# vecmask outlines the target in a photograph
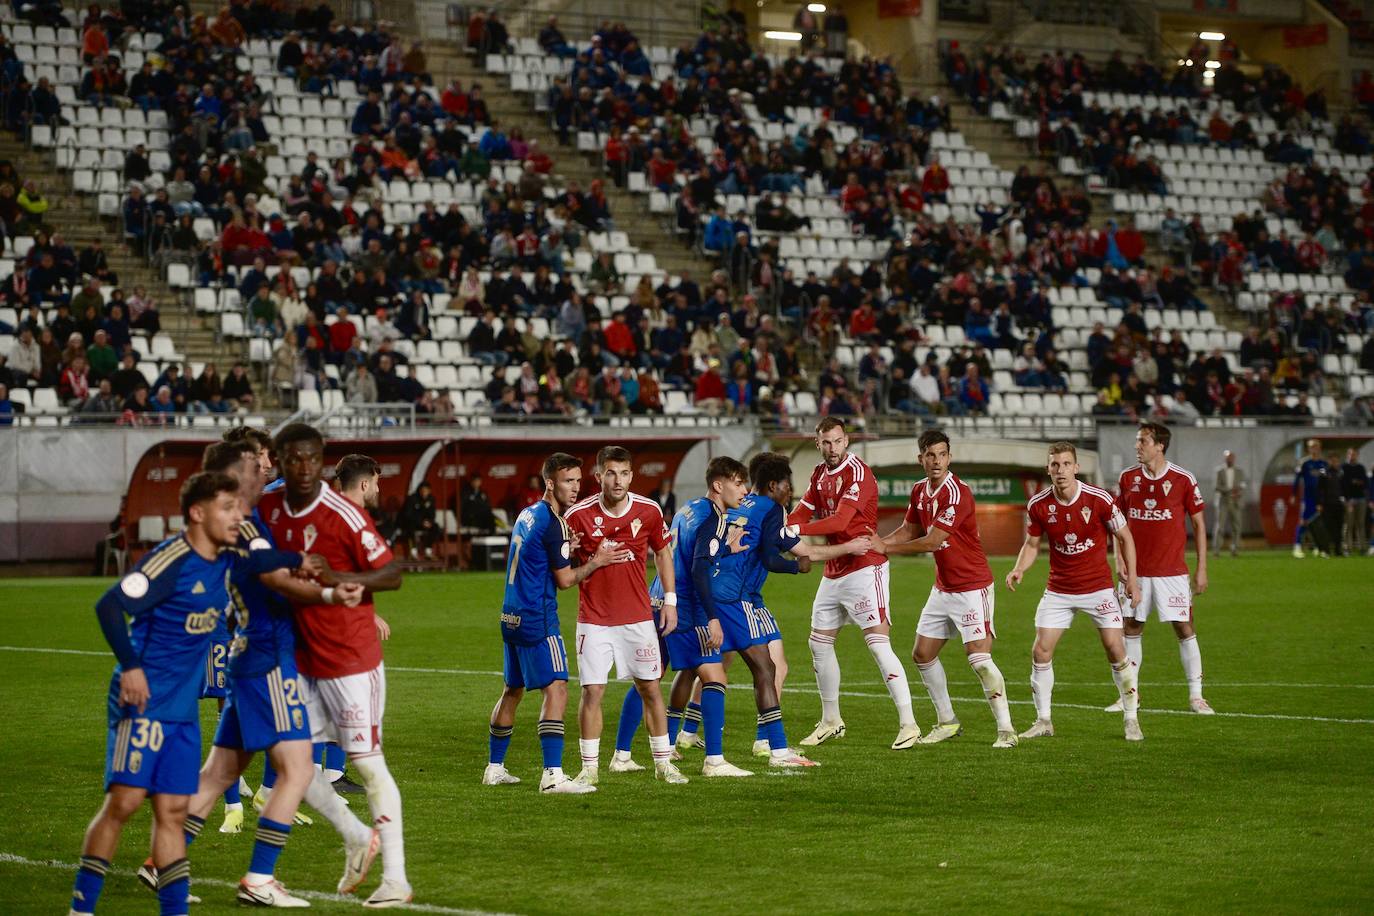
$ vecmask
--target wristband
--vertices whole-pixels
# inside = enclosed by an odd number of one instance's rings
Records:
[[[335,603],[334,598],[334,587],[326,587],[322,589],[322,600],[324,604],[331,605]]]
[[[675,592],[665,592],[663,599],[664,605],[676,607],[677,603],[677,597]]]

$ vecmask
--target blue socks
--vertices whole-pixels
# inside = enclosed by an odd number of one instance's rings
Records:
[[[192,815],[188,814],[185,820],[184,827],[185,844],[188,849],[195,840],[200,835],[205,823],[205,819]]]
[[[489,763],[498,765],[503,764],[513,733],[513,726],[499,726],[492,723],[489,727],[490,731],[489,748],[490,746]]]
[[[346,769],[346,753],[337,743],[329,742],[322,745],[323,749],[321,763],[323,771],[336,771],[342,774]]]
[[[711,682],[703,684],[701,704],[701,714],[705,730],[705,752],[708,757],[720,756],[722,752],[722,738],[725,708],[725,685],[718,682]]]
[[[235,779],[231,785],[224,791],[223,798],[226,804],[241,804],[241,798],[239,784],[239,780]]]
[[[277,860],[287,841],[291,828],[291,824],[285,824],[259,817],[254,845],[249,867],[249,872],[260,875],[273,875]]]
[[[666,711],[666,717],[668,732],[668,739],[670,744],[675,743],[682,725],[684,711],[680,708],[669,706]]]
[[[93,856],[81,856],[79,866],[74,885],[71,906],[72,910],[79,913],[93,913],[103,888],[105,876],[110,866],[109,861]]]
[[[617,729],[615,750],[627,752],[631,751],[635,734],[643,718],[643,702],[636,688],[632,684],[624,700]]]
[[[161,916],[187,916],[188,912],[189,876],[190,872],[189,859],[183,858],[158,869],[158,882],[157,891],[159,899]]]
[[[275,786],[276,772],[269,755],[264,755],[264,768],[261,787],[270,791]]]
[[[698,733],[702,720],[702,705],[696,702],[689,702],[684,717],[684,722],[683,729],[686,733],[694,735]]]
[[[760,731],[769,742],[770,750],[776,751],[786,749],[788,745],[786,739],[780,707],[775,706],[760,713],[758,719]]]
[[[541,747],[544,769],[560,768],[564,749],[565,737],[565,726],[562,720],[545,720],[541,719],[538,723],[537,730]]]

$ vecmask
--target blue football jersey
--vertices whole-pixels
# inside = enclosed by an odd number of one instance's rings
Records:
[[[241,584],[230,589],[235,626],[229,659],[230,677],[243,678],[266,674],[284,661],[294,664],[295,640],[291,604],[284,596],[262,584],[258,577],[246,577]],[[243,522],[240,531],[239,549],[246,552],[277,549],[271,532],[254,508],[251,518]]]
[[[751,546],[743,555],[748,577],[746,599],[756,606],[763,606],[762,589],[770,571],[795,573],[799,570],[796,561],[782,559],[779,554],[788,551],[801,540],[796,534],[785,531],[785,514],[782,507],[766,495],[751,493],[743,499],[739,508],[730,512],[731,518],[742,517],[745,530],[743,543]]]
[[[1302,499],[1306,503],[1315,505],[1319,499],[1320,487],[1320,479],[1323,473],[1329,471],[1329,465],[1325,460],[1308,458],[1299,468],[1295,477],[1294,486],[1295,491],[1300,491]]]
[[[557,588],[553,572],[571,565],[571,547],[566,523],[547,501],[541,500],[520,513],[514,525],[507,560],[506,579],[501,619],[503,638],[508,642],[524,645],[533,645],[560,632],[558,615]]]
[[[673,547],[675,589],[679,627],[706,625],[706,616],[698,601],[692,578],[692,565],[699,529],[714,516],[714,507],[707,497],[698,497],[684,505],[675,515],[669,532]],[[649,595],[656,605],[661,601],[665,592],[661,579],[656,575],[650,586]]]
[[[131,714],[162,721],[199,721],[198,702],[203,684],[205,661],[214,632],[229,605],[229,589],[258,574],[300,564],[300,554],[261,549],[247,554],[235,549],[223,550],[211,561],[197,555],[183,535],[162,542],[99,600],[100,610],[116,608],[131,619],[128,628],[130,642],[149,685],[150,697],[143,713],[121,707],[118,701],[121,668],[116,664],[108,699],[111,723]]]

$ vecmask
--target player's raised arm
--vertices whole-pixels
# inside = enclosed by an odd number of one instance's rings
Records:
[[[1042,537],[1040,533],[1032,533],[1028,531],[1013,568],[1007,575],[1006,584],[1009,590],[1014,591],[1022,580],[1024,574],[1034,563],[1038,555]]]

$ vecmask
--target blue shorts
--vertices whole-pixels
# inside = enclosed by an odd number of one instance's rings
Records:
[[[753,610],[761,626],[766,642],[779,641],[781,637],[780,631],[774,616],[762,603],[761,599],[753,604]]]
[[[227,696],[229,641],[212,641],[206,657],[204,682],[201,693],[201,699],[215,698],[221,699]]]
[[[718,603],[723,635],[722,652],[740,651],[758,645],[762,645],[779,638],[776,624],[771,615],[766,609],[757,609],[747,600]]]
[[[708,630],[705,626],[676,629],[663,638],[671,666],[676,671],[692,670],[706,663],[718,663],[722,661],[721,650],[708,651],[707,646]]]
[[[1300,524],[1307,524],[1311,522],[1318,513],[1319,504],[1316,502],[1309,503],[1304,501],[1302,507],[1300,518]]]
[[[263,751],[285,741],[300,740],[309,741],[312,735],[307,710],[299,691],[295,668],[294,664],[275,668],[263,675],[232,678],[228,679],[228,695],[213,742],[215,746],[251,752]]]
[[[543,689],[556,680],[568,681],[568,666],[566,650],[561,635],[552,635],[532,645],[520,645],[508,642],[504,642],[504,682],[507,687],[529,689]]]
[[[106,792],[113,783],[143,789],[149,794],[194,795],[198,787],[201,758],[201,738],[199,722],[168,722],[142,717],[130,717],[116,720],[108,730],[105,781]]]

